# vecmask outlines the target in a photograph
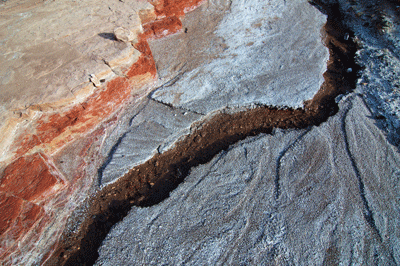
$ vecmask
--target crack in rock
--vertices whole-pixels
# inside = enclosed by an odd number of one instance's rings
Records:
[[[282,150],[277,159],[276,166],[276,173],[274,182],[275,184],[274,192],[275,196],[275,199],[278,200],[281,192],[280,189],[280,171],[282,162],[281,161],[284,156],[303,138],[306,134],[310,132],[311,128],[309,128],[306,130],[298,137],[286,147]]]
[[[359,190],[359,194],[362,200],[364,208],[363,213],[366,221],[371,227],[377,235],[380,241],[382,242],[382,237],[376,225],[375,221],[373,217],[373,213],[369,206],[369,204],[366,198],[365,191],[365,186],[355,160],[350,150],[350,146],[348,140],[348,135],[346,127],[346,120],[348,112],[351,110],[353,103],[349,100],[349,105],[344,112],[342,119],[342,124],[341,126],[344,137],[343,140],[345,144],[345,149],[348,155],[354,172],[357,178]]]

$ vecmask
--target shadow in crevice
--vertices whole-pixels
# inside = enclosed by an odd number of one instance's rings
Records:
[[[97,35],[105,39],[112,40],[116,40],[115,35],[114,33],[100,33]]]

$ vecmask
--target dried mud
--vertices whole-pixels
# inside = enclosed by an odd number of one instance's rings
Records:
[[[93,265],[98,257],[98,249],[113,225],[123,219],[133,206],[150,206],[158,203],[169,196],[170,191],[174,190],[186,177],[192,167],[208,162],[217,154],[231,145],[249,136],[253,136],[261,133],[272,133],[274,128],[287,129],[291,128],[298,129],[314,126],[318,126],[339,110],[335,100],[337,96],[348,93],[355,88],[359,67],[355,62],[355,54],[357,50],[357,44],[352,41],[352,32],[346,29],[342,22],[342,17],[338,6],[322,6],[314,2],[317,7],[328,15],[327,23],[324,28],[324,41],[330,52],[330,56],[324,77],[325,81],[313,99],[305,103],[305,109],[279,109],[274,107],[260,106],[245,111],[220,113],[201,123],[193,126],[192,133],[176,144],[174,148],[164,153],[156,155],[145,163],[134,168],[130,172],[113,184],[105,188],[87,202],[88,208],[85,221],[81,225],[78,232],[65,231],[56,250],[51,257],[46,260],[45,265]],[[345,38],[346,34],[350,34],[350,38]]]

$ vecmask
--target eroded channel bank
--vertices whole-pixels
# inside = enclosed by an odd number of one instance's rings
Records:
[[[359,69],[354,59],[357,48],[357,44],[352,41],[353,34],[341,22],[342,18],[338,6],[319,6],[328,16],[327,22],[324,28],[324,40],[330,54],[326,72],[324,75],[325,81],[321,88],[314,98],[306,103],[304,109],[280,109],[273,107],[261,106],[244,111],[226,110],[195,126],[191,134],[175,145],[173,149],[155,156],[145,163],[134,168],[130,172],[113,184],[106,187],[93,198],[87,200],[88,208],[85,221],[81,225],[79,230],[66,230],[55,253],[46,261],[46,265],[93,265],[98,256],[97,251],[101,243],[113,225],[124,218],[133,206],[149,206],[159,203],[168,196],[170,191],[177,187],[188,174],[191,168],[209,161],[217,154],[231,145],[249,136],[253,136],[261,133],[271,133],[274,128],[286,129],[291,128],[299,129],[321,124],[339,110],[334,98],[340,95],[352,91],[356,85],[357,73]],[[278,190],[275,195],[280,196]],[[350,34],[348,39],[345,34]]]

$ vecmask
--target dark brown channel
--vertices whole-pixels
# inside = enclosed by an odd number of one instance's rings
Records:
[[[305,109],[284,109],[262,106],[252,109],[231,114],[224,113],[216,115],[194,130],[193,133],[175,145],[173,149],[161,154],[156,155],[145,163],[136,167],[114,184],[105,188],[92,198],[88,199],[90,207],[78,232],[65,231],[56,250],[44,265],[93,265],[98,257],[98,249],[113,225],[122,220],[133,206],[150,206],[158,203],[168,197],[170,192],[180,184],[188,174],[192,167],[209,162],[213,157],[233,144],[250,136],[254,136],[261,133],[271,133],[274,128],[292,129],[300,129],[319,125],[339,110],[335,100],[337,96],[348,93],[354,89],[360,68],[354,60],[358,45],[352,41],[353,33],[343,25],[339,5],[323,6],[315,0],[314,5],[328,15],[327,23],[324,27],[324,39],[330,53],[327,70],[324,74],[325,81],[313,99],[305,103]],[[350,34],[350,38],[345,38],[346,33]]]

